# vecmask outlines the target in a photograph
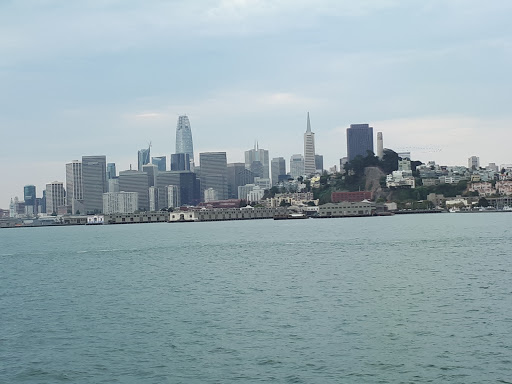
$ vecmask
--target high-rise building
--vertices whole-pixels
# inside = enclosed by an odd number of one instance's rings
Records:
[[[290,161],[290,174],[293,179],[297,179],[299,177],[304,175],[305,173],[304,157],[300,154],[295,154],[291,156]]]
[[[155,186],[156,180],[156,176],[158,172],[158,169],[156,165],[152,164],[147,164],[143,166],[142,171],[148,174],[148,186],[150,187]]]
[[[311,130],[310,117],[308,111],[307,118],[307,129],[304,135],[304,170],[306,175],[310,175],[316,173],[315,156],[315,147],[314,134]]]
[[[254,148],[249,150],[245,151],[245,167],[251,171],[257,177],[269,178],[270,174],[269,169],[269,151],[264,149],[260,149],[258,142],[256,142]]]
[[[47,213],[52,214],[57,214],[58,208],[65,205],[65,192],[63,182],[54,181],[54,182],[46,184],[46,207]]]
[[[366,157],[369,151],[374,152],[373,139],[373,127],[371,127],[367,124],[351,124],[349,128],[348,127],[346,132],[347,136],[347,156],[349,161],[352,161],[356,156],[361,155],[362,157]]]
[[[149,211],[149,196],[148,192],[149,186],[148,173],[141,171],[128,170],[119,172],[119,188],[120,192],[138,192],[138,209],[141,211]]]
[[[254,182],[254,174],[249,170],[245,168],[245,163],[227,163],[228,198],[237,198],[238,187],[243,185],[250,184]]]
[[[156,186],[160,189],[166,188],[170,185],[175,185],[178,189],[178,195],[179,203],[185,205],[195,205],[199,203],[201,199],[200,184],[200,180],[197,178],[195,173],[187,171],[182,171],[176,172],[174,171],[158,172]],[[160,191],[159,196],[161,197],[165,195],[165,191]]]
[[[33,185],[27,185],[25,186],[24,187],[24,194],[25,210],[25,214],[28,215],[32,215],[37,214],[36,197],[36,187]]]
[[[377,156],[381,161],[383,157],[383,136],[382,132],[377,132]]]
[[[190,159],[189,154],[183,153],[178,153],[174,154],[171,154],[171,171],[189,171],[190,169]]]
[[[176,154],[183,153],[188,154],[190,162],[194,163],[194,156],[192,135],[190,122],[188,116],[184,115],[178,117],[178,121],[176,131]]]
[[[200,196],[204,196],[204,190],[211,188],[217,191],[219,200],[224,200],[228,198],[227,169],[227,157],[225,152],[207,152],[205,153],[200,153],[200,176],[202,192]]]
[[[276,157],[278,158],[273,158],[271,161],[271,176],[272,186],[276,186],[279,182],[279,176],[286,175],[286,163],[284,158],[282,157]]]
[[[116,171],[116,167],[115,163],[107,163],[106,168],[107,174],[107,178],[108,180],[117,177]]]
[[[157,166],[158,171],[166,171],[166,165],[167,159],[166,161],[166,156],[161,156],[157,157],[152,157],[151,161],[152,163],[153,164]]]
[[[138,170],[141,171],[143,170],[143,166],[150,163],[150,153],[151,145],[148,145],[150,146],[146,149],[142,149],[138,151]]]
[[[323,155],[316,154],[315,157],[315,164],[316,172],[319,173],[323,173],[324,168],[323,167]]]
[[[468,168],[471,170],[475,170],[479,169],[480,166],[479,157],[475,156],[472,156],[468,158]]]
[[[106,193],[108,186],[106,176],[106,156],[102,155],[103,156],[82,156],[82,173],[83,197],[84,213],[90,214],[91,213],[98,213],[102,212],[103,206],[103,193]]]
[[[137,192],[109,192],[103,194],[103,214],[124,213],[134,213],[138,208],[138,196]]]
[[[167,193],[167,208],[176,208],[180,206],[181,204],[180,196],[180,192],[179,188],[175,185],[168,185],[165,189]]]
[[[66,195],[67,205],[71,207],[72,214],[83,213],[83,209],[83,189],[82,164],[79,160],[75,160],[70,163],[66,163]]]

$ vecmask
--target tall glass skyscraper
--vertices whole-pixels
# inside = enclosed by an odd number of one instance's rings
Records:
[[[360,155],[366,157],[368,151],[374,152],[373,139],[373,127],[371,127],[367,124],[351,124],[349,128],[347,128],[347,153],[348,161],[352,161],[356,156]]]
[[[150,151],[151,145],[146,149],[142,149],[138,151],[138,170],[141,171],[142,171],[143,166],[150,163]]]
[[[176,154],[184,153],[189,155],[190,161],[193,162],[194,160],[193,144],[191,128],[188,116],[184,115],[179,116],[176,130]]]

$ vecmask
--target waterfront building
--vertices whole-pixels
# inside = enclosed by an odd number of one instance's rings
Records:
[[[316,173],[322,174],[324,169],[323,162],[323,155],[316,154],[315,157],[315,163]]]
[[[218,199],[223,200],[228,199],[227,171],[227,158],[225,152],[207,152],[205,153],[200,153],[200,173],[201,187],[203,191],[209,188],[212,188],[218,192]]]
[[[190,169],[190,164],[191,160],[189,156],[189,154],[183,153],[177,153],[171,155],[171,171],[189,171]]]
[[[150,163],[150,154],[151,144],[145,149],[140,149],[138,152],[138,171],[143,171],[143,166]]]
[[[124,192],[109,192],[103,194],[103,214],[124,213],[133,213],[138,210],[138,192]]]
[[[245,167],[251,171],[257,177],[269,178],[270,173],[269,170],[269,151],[264,149],[260,149],[258,142],[256,142],[254,148],[249,150],[245,151]]]
[[[148,175],[146,172],[131,170],[127,170],[119,172],[119,188],[120,192],[138,192],[138,209],[142,211],[149,211],[149,180]]]
[[[367,124],[351,124],[349,128],[348,127],[346,131],[347,139],[347,153],[348,161],[352,161],[356,156],[361,155],[362,157],[366,157],[368,151],[374,152],[373,141],[373,127],[371,127]]]
[[[271,178],[272,186],[276,186],[279,182],[279,176],[286,175],[286,163],[284,158],[282,157],[276,157],[278,158],[273,158],[271,161]]]
[[[58,208],[65,205],[65,191],[63,182],[54,181],[54,182],[46,184],[46,206],[48,214],[57,214]]]
[[[30,216],[36,214],[37,214],[36,197],[36,187],[33,185],[28,185],[24,186],[24,192],[25,214]]]
[[[308,111],[307,118],[307,129],[304,135],[304,171],[307,176],[309,176],[316,173],[315,152],[315,145],[314,134],[311,130],[310,117]]]
[[[113,178],[117,177],[116,168],[116,164],[114,163],[107,163],[106,168],[107,176],[107,180],[113,179]]]
[[[304,161],[304,157],[300,154],[295,154],[291,156],[290,161],[290,174],[293,179],[297,179],[299,177],[304,175],[305,174]]]
[[[375,203],[370,202],[366,201],[361,201],[359,202],[349,202],[329,203],[322,205],[318,206],[318,213],[319,217],[337,217],[364,216],[368,216],[372,215],[375,210]]]
[[[227,163],[227,172],[228,194],[228,198],[232,199],[237,198],[238,187],[243,185],[250,184],[254,182],[254,174],[250,170],[245,167],[245,163]]]
[[[382,132],[377,132],[377,156],[381,161],[383,157],[383,136]]]
[[[82,163],[76,159],[71,162],[66,164],[66,197],[67,205],[71,206],[71,210],[74,215],[78,212],[85,214],[84,209],[84,201],[83,188]]]
[[[106,193],[108,185],[106,180],[106,156],[102,155],[103,156],[82,156],[82,173],[83,197],[84,213],[90,214],[101,213],[103,206],[103,193]]]
[[[479,157],[475,156],[472,156],[468,158],[468,168],[471,170],[475,170],[479,169],[480,165]]]
[[[190,162],[194,162],[193,142],[190,122],[188,116],[183,115],[178,117],[178,121],[176,131],[176,142],[175,153],[178,154],[183,153],[188,154]]]

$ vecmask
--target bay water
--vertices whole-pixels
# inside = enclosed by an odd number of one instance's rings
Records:
[[[0,230],[0,383],[253,383],[266,382],[289,383],[512,383],[512,213],[445,214],[384,217],[277,221],[265,220],[200,223],[172,223],[7,229]]]

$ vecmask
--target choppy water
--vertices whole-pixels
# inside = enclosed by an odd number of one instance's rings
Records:
[[[87,227],[0,229],[0,383],[254,383],[259,382],[308,383],[512,383],[512,214],[487,214],[450,214],[319,220],[222,222],[187,224],[152,224]]]

